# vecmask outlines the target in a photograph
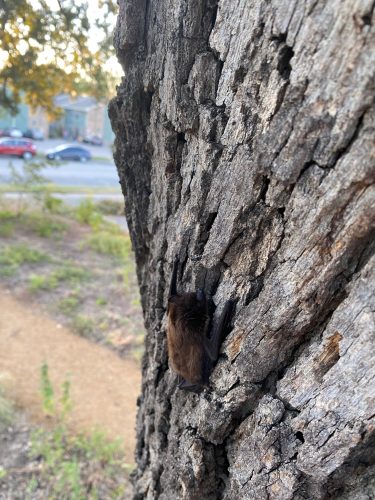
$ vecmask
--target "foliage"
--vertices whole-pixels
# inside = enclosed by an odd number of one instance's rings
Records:
[[[124,214],[124,203],[116,200],[106,199],[105,199],[98,201],[96,204],[96,209],[101,213],[104,215],[116,215],[123,216]]]
[[[22,162],[21,168],[20,166],[15,167],[11,161],[8,165],[9,173],[8,173],[10,184],[18,186],[19,192],[17,203],[17,215],[18,215],[24,212],[26,205],[24,201],[23,193],[32,188],[34,198],[38,200],[43,198],[46,194],[45,184],[48,180],[41,174],[41,170],[47,165],[44,161],[35,161],[28,161]]]
[[[80,301],[78,296],[74,294],[70,294],[69,296],[65,297],[60,301],[58,306],[61,312],[65,313],[64,314],[69,316],[73,314],[77,309],[80,305]]]
[[[5,221],[7,222],[2,222],[0,226],[0,237],[4,237],[8,238],[8,237],[12,236],[14,230],[14,226],[12,222],[10,221]]]
[[[105,69],[104,63],[113,55],[113,48],[108,41],[110,28],[112,24],[115,7],[113,0],[107,0],[101,3],[101,20],[96,23],[96,29],[100,31],[97,47],[94,51],[89,50],[90,23],[88,17],[88,3],[81,3],[70,0],[59,0],[55,3],[39,0],[32,2],[25,0],[13,0],[0,3],[0,27],[2,34],[0,41],[0,82],[0,105],[15,115],[23,95],[26,102],[34,108],[41,106],[47,110],[51,116],[56,116],[56,110],[53,105],[53,99],[56,94],[63,92],[76,93],[84,90],[99,98],[108,97],[112,83]]]
[[[129,255],[131,248],[130,238],[125,235],[121,234],[114,234],[111,232],[102,230],[93,234],[88,238],[87,243],[91,248],[99,253],[105,254],[118,257],[122,257],[123,259],[127,259]]]
[[[61,397],[57,405],[55,391],[49,375],[49,366],[45,362],[41,368],[41,392],[43,408],[46,413],[57,421],[57,425],[50,430],[38,429],[33,432],[31,440],[30,458],[40,461],[41,466],[37,472],[33,474],[29,484],[28,491],[31,495],[41,482],[45,489],[50,492],[48,499],[70,499],[99,498],[100,493],[104,491],[109,494],[108,498],[121,498],[124,494],[124,485],[119,478],[123,476],[126,464],[123,463],[123,456],[121,448],[118,442],[108,440],[103,433],[96,431],[88,435],[81,434],[74,436],[70,433],[67,424],[67,418],[73,408],[70,392],[71,387],[69,380],[64,381],[61,388]]]
[[[64,232],[67,228],[66,224],[56,221],[47,217],[40,217],[35,220],[36,224],[35,229],[38,235],[42,237],[46,237],[48,238]]]
[[[25,263],[38,263],[48,261],[49,259],[48,255],[44,253],[34,249],[28,247],[24,245],[11,245],[0,249],[0,276],[10,276],[17,270],[19,266]]]
[[[102,298],[101,296],[96,298],[96,304],[102,306],[106,305],[107,304],[107,300],[103,297]]]
[[[56,214],[64,212],[63,211],[63,202],[62,200],[51,195],[49,191],[47,189],[45,192],[45,196],[43,201],[43,205],[44,209],[50,213]]]
[[[82,314],[78,314],[80,315],[75,316],[72,322],[72,327],[75,332],[80,335],[84,337],[88,336],[93,332],[94,328],[94,324],[92,320],[86,316]]]
[[[49,375],[49,369],[48,365],[45,361],[41,367],[40,378],[41,376],[41,393],[43,410],[47,415],[55,417],[60,423],[65,421],[66,417],[72,408],[72,403],[70,395],[70,382],[67,378],[62,384],[61,389],[61,395],[59,405],[57,405],[53,385]]]
[[[49,377],[48,366],[45,362],[41,367],[41,389],[43,409],[46,414],[50,415],[54,414],[55,410],[54,390],[50,379]]]
[[[77,208],[75,212],[78,221],[85,224],[89,224],[93,229],[97,229],[102,225],[103,219],[100,213],[96,209],[95,205],[92,200],[88,198],[83,200]]]
[[[14,418],[14,410],[13,406],[9,401],[4,395],[0,387],[0,428],[4,426],[7,426],[11,424]]]
[[[85,281],[91,278],[91,273],[86,269],[65,263],[63,266],[46,276],[34,275],[30,276],[29,281],[29,291],[36,292],[42,290],[51,290],[57,288],[61,282],[67,282],[72,285],[75,285],[83,281]]]

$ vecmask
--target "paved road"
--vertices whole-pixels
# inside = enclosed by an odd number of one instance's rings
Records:
[[[86,163],[74,162],[63,162],[58,166],[47,166],[41,170],[41,174],[45,177],[52,183],[63,186],[81,186],[97,188],[119,188],[119,182],[116,168],[113,162],[90,161]],[[0,184],[8,183],[12,180],[10,178],[9,163],[11,162],[17,169],[21,169],[24,163],[22,159],[7,157],[0,157]]]
[[[41,154],[45,154],[47,150],[55,148],[56,146],[69,143],[78,146],[88,149],[93,157],[107,158],[109,161],[113,161],[112,150],[107,146],[95,146],[83,143],[76,142],[72,141],[65,141],[61,139],[49,139],[42,141],[33,141],[37,148],[37,152]]]

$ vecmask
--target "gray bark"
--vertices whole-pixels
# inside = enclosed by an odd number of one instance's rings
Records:
[[[115,153],[136,260],[147,334],[138,417],[135,484],[136,499],[230,499],[375,498],[375,413],[374,240],[375,113],[374,100],[375,53],[374,2],[367,0],[299,0],[272,2],[265,0],[122,0],[114,42],[126,75],[109,110],[117,141]],[[210,380],[211,388],[198,395],[177,390],[175,376],[168,367],[165,320],[169,278],[175,253],[184,261],[179,287],[187,291],[202,285],[216,303],[216,319],[228,297],[238,299],[234,323]]]

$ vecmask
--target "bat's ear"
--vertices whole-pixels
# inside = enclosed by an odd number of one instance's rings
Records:
[[[171,295],[168,299],[168,303],[176,303],[178,296],[179,295]]]

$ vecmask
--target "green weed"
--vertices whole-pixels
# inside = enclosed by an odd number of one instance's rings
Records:
[[[49,260],[49,256],[47,254],[31,248],[25,245],[13,245],[0,249],[0,265],[21,265],[25,263],[37,263],[44,262]]]
[[[45,194],[43,201],[43,208],[49,212],[54,214],[58,214],[64,212],[64,205],[62,200],[53,196],[48,192],[50,191],[46,191]]]
[[[4,277],[6,278],[12,276],[20,266],[26,263],[39,263],[48,261],[49,257],[47,254],[23,245],[12,245],[0,249],[0,277]]]
[[[51,430],[36,429],[32,435],[29,456],[33,459],[38,458],[41,466],[40,471],[34,473],[28,485],[28,492],[32,493],[40,482],[46,490],[49,490],[49,499],[70,499],[101,498],[104,485],[106,493],[110,494],[110,498],[121,498],[124,493],[124,485],[120,482],[125,470],[123,463],[123,456],[119,442],[110,442],[102,433],[97,431],[87,436],[82,434],[75,436],[71,435],[66,424],[66,417],[70,413],[72,406],[70,395],[70,383],[67,381],[63,383],[59,410],[55,402],[55,392],[48,373],[48,365],[44,364],[41,368],[41,381],[43,408],[54,416],[58,416],[58,425]]]
[[[86,269],[74,266],[74,265],[67,264],[53,272],[51,276],[57,280],[57,281],[61,282],[63,281],[73,285],[81,283],[83,281],[89,280],[92,276],[90,272]]]
[[[80,314],[73,318],[72,325],[72,327],[75,332],[81,336],[86,337],[93,333],[94,329],[94,324],[92,320],[84,315]]]
[[[99,229],[103,221],[102,215],[97,211],[95,205],[91,199],[84,199],[76,209],[75,214],[76,212],[76,217],[79,222],[90,225],[94,230]]]
[[[1,389],[0,390],[0,430],[2,426],[3,427],[9,426],[13,421],[14,417],[14,410],[13,406],[9,400],[5,397]]]
[[[48,180],[41,175],[41,171],[46,164],[44,161],[39,161],[35,160],[28,162],[23,162],[21,168],[16,168],[10,161],[9,166],[9,170],[10,184],[18,186],[17,213],[18,215],[23,213],[27,206],[27,203],[22,194],[28,190],[33,193],[34,197],[38,199],[42,197],[45,190],[45,184]]]
[[[1,222],[6,221],[10,219],[14,219],[15,218],[15,214],[12,212],[8,210],[0,210],[0,220]]]
[[[106,231],[100,231],[93,234],[87,239],[86,243],[90,248],[99,253],[113,256],[122,258],[123,260],[128,259],[131,251],[131,244],[130,239],[127,235],[123,234],[114,234],[110,232]]]
[[[63,223],[56,221],[46,217],[42,217],[36,221],[35,228],[36,232],[39,236],[49,238],[56,235],[61,234],[66,231],[67,225]]]
[[[0,265],[0,278],[9,278],[13,276],[16,272],[17,270],[17,266],[13,265],[4,266]]]
[[[96,304],[102,306],[107,305],[107,301],[103,296],[102,298],[101,296],[96,298]]]
[[[120,215],[118,216],[124,215],[124,202],[122,201],[113,200],[109,199],[105,199],[98,201],[96,204],[96,208],[101,214],[106,215]]]
[[[50,416],[54,415],[56,410],[55,404],[55,400],[54,391],[49,375],[49,369],[47,363],[44,362],[41,368],[41,391],[43,411]]]
[[[0,237],[4,237],[6,238],[11,237],[14,231],[14,225],[12,222],[8,221],[9,222],[2,222],[0,226]]]
[[[58,281],[52,276],[41,276],[36,274],[32,274],[29,278],[29,285],[28,287],[30,292],[33,293],[38,292],[42,290],[51,290],[55,289],[58,285]]]
[[[32,292],[38,292],[42,290],[51,290],[57,288],[61,282],[67,282],[72,285],[76,285],[91,278],[91,273],[84,269],[67,264],[46,276],[32,275],[29,279],[29,290]],[[73,306],[72,302],[69,306]]]
[[[80,300],[77,296],[73,295],[64,298],[59,302],[58,307],[64,314],[69,316],[74,314],[80,304]]]

